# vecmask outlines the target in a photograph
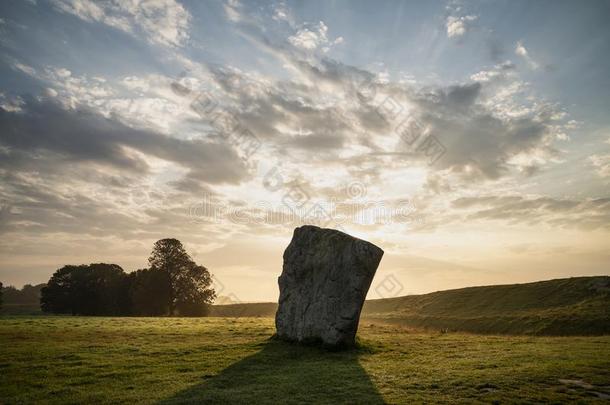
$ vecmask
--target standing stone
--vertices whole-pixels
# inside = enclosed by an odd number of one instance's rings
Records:
[[[354,344],[362,306],[375,273],[384,252],[379,247],[336,230],[307,225],[295,229],[292,240],[283,255],[284,264],[282,273],[278,280],[280,291],[279,305],[276,315],[276,327],[278,338],[305,343],[320,342],[328,346],[349,346]]]

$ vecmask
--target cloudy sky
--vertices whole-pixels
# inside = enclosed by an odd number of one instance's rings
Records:
[[[340,2],[290,2],[137,0],[123,1],[63,0],[0,1],[0,282],[17,285],[44,282],[63,264],[113,262],[130,271],[144,267],[153,242],[164,237],[180,238],[196,261],[213,271],[220,294],[241,301],[276,300],[283,253],[295,227],[306,222],[339,229],[374,242],[386,251],[368,298],[419,293],[472,285],[520,282],[581,275],[610,274],[610,34],[608,1]]]

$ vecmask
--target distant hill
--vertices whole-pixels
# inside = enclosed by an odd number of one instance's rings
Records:
[[[560,335],[587,335],[610,334],[610,276],[580,277],[521,284],[473,287],[416,295],[366,301],[362,315],[363,319],[387,322],[420,328],[481,333]],[[214,305],[211,316],[252,316],[271,317],[275,315],[277,303],[257,303],[255,304]]]

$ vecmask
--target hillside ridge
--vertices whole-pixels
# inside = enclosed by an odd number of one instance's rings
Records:
[[[424,294],[370,300],[366,300],[362,313],[362,318],[419,328],[482,333],[560,335],[593,335],[610,334],[610,276],[589,276],[547,280],[528,283],[467,287]],[[234,304],[213,306],[210,316],[250,316],[273,317],[277,308],[277,303],[256,303],[252,304]]]

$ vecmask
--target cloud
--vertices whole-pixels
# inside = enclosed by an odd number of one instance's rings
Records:
[[[610,177],[610,154],[606,154],[602,155],[593,155],[589,157],[589,160],[596,170],[596,172],[600,177],[605,178]]]
[[[228,0],[224,3],[224,7],[225,13],[229,21],[234,22],[239,22],[242,18],[239,8],[241,7],[241,4],[236,0]]]
[[[3,147],[3,167],[29,171],[29,164],[39,165],[46,160],[50,166],[57,165],[94,163],[142,174],[150,172],[150,164],[147,160],[147,156],[175,163],[187,170],[187,177],[199,182],[215,184],[222,183],[238,183],[247,176],[247,168],[229,144],[208,138],[199,138],[186,140],[163,135],[154,131],[132,128],[114,119],[104,117],[92,110],[82,107],[71,109],[49,99],[36,99],[28,96],[18,112],[0,110],[0,143]]]
[[[131,34],[135,35],[134,27],[138,29],[150,43],[176,47],[184,45],[189,38],[188,29],[191,15],[181,4],[174,0],[153,0],[127,1],[105,0],[101,1],[85,0],[52,0],[52,4],[60,11],[74,15],[88,22],[98,22]]]
[[[444,156],[433,164],[433,168],[473,183],[504,178],[513,175],[533,175],[560,153],[552,145],[562,127],[556,107],[528,96],[526,85],[519,79],[513,63],[507,61],[472,75],[470,81],[461,84],[421,87],[417,83],[382,81],[372,72],[338,62],[330,58],[311,55],[307,57],[289,47],[275,44],[250,32],[253,42],[280,59],[293,75],[288,81],[256,77],[235,70],[215,69],[214,74],[217,83],[231,101],[231,111],[265,143],[266,149],[296,158],[301,150],[329,151],[342,147],[343,153],[353,156],[372,154],[379,157],[397,156],[392,165],[427,166],[427,156],[404,143],[398,127],[406,118],[416,118],[422,125],[422,138],[432,134],[446,149]],[[324,152],[300,157],[295,162],[304,160],[311,164],[331,164]],[[389,117],[384,109],[391,104],[397,108],[397,117]],[[374,93],[370,100],[362,100],[362,90]]]
[[[495,180],[518,173],[532,175],[558,153],[552,145],[559,127],[555,121],[552,106],[534,103],[526,108],[513,98],[519,91],[511,64],[502,64],[489,71],[478,73],[472,82],[441,87],[421,88],[407,84],[375,83],[376,101],[362,103],[357,94],[358,83],[374,77],[372,73],[325,59],[316,64],[297,59],[294,64],[308,84],[289,82],[266,82],[255,85],[248,84],[249,78],[237,72],[216,71],[216,78],[233,100],[238,101],[233,111],[248,128],[265,141],[266,146],[296,158],[298,150],[330,151],[341,147],[344,152],[361,156],[373,153],[380,157],[395,154],[395,164],[426,165],[425,155],[412,150],[401,138],[398,126],[405,117],[417,118],[426,134],[433,134],[446,148],[446,153],[433,167],[438,170],[445,171],[473,183],[488,180]],[[389,96],[404,114],[393,119],[385,115],[383,103]],[[299,156],[309,163],[331,164],[325,155]],[[321,101],[336,96],[336,101],[329,105]]]
[[[232,69],[217,68],[213,71],[213,78],[222,91],[215,94],[219,97],[231,99],[231,105],[224,110],[229,112],[258,137],[264,140],[268,148],[282,148],[313,149],[319,151],[326,149],[337,149],[348,139],[353,128],[346,120],[342,107],[320,103],[316,90],[291,81],[272,81]]]
[[[319,22],[318,25],[309,28],[305,27],[301,29],[294,35],[288,38],[288,41],[295,46],[302,49],[313,50],[328,42],[327,34],[328,28],[323,22]]]
[[[476,82],[463,85],[455,85],[449,86],[444,94],[448,103],[455,106],[459,108],[465,107],[466,108],[474,104],[474,103],[479,96],[482,87],[481,83]]]
[[[545,224],[550,226],[576,228],[589,230],[596,229],[610,229],[610,198],[580,200],[560,199],[549,197],[536,197],[530,198],[518,195],[509,195],[507,196],[489,196],[465,197],[454,200],[451,205],[454,209],[466,211],[468,215],[461,220],[500,220],[512,223],[521,223],[530,225]]]
[[[190,111],[184,100],[172,92],[171,88],[172,78],[158,74],[150,74],[139,76],[130,76],[114,78],[86,75],[78,75],[63,67],[48,66],[39,70],[31,69],[31,76],[46,88],[45,95],[50,97],[67,107],[74,109],[82,105],[107,117],[113,116],[118,118],[132,126],[148,128],[157,131],[169,133],[170,129],[176,129],[179,123],[192,119],[195,114]],[[13,63],[13,69],[19,69],[14,66],[20,63]]]
[[[515,75],[514,73],[515,66],[511,61],[506,61],[501,63],[497,64],[491,69],[482,70],[470,76],[471,80],[479,82],[506,82],[507,80],[514,79]]]
[[[328,42],[328,28],[322,22],[297,28],[285,43],[269,39],[264,32],[251,25],[243,29],[244,36],[260,49],[279,60],[291,76],[287,81],[257,77],[237,71],[214,69],[215,81],[230,101],[230,110],[265,143],[265,149],[295,158],[295,163],[333,165],[327,153],[340,147],[351,159],[372,154],[379,164],[387,164],[387,156],[396,156],[389,166],[427,166],[426,156],[411,149],[403,141],[397,129],[402,120],[409,117],[419,119],[426,134],[433,134],[446,148],[443,158],[434,163],[433,168],[469,183],[501,179],[513,175],[533,175],[558,155],[553,143],[563,128],[557,113],[557,107],[532,97],[525,83],[520,80],[514,64],[506,61],[472,75],[469,82],[422,88],[416,81],[404,82],[382,81],[375,73],[306,51],[321,48],[323,42]],[[383,110],[384,101],[389,99],[401,110],[397,117],[388,117]],[[362,100],[362,90],[374,93],[373,100]],[[459,18],[466,24],[477,19],[471,14]],[[308,150],[317,150],[314,156],[299,153]],[[461,13],[459,9],[452,9],[452,14]]]
[[[527,64],[531,69],[535,70],[539,68],[539,64],[532,58],[529,52],[525,47],[522,42],[523,41],[519,41],[516,43],[515,50],[515,54],[519,56],[524,59]]]
[[[428,134],[434,135],[446,148],[446,153],[435,164],[436,168],[450,172],[470,181],[495,180],[509,175],[515,170],[522,172],[532,166],[542,165],[556,155],[557,151],[552,146],[557,129],[553,118],[552,107],[534,103],[524,110],[522,105],[514,101],[510,91],[505,91],[506,87],[514,85],[510,79],[502,78],[507,84],[499,83],[500,77],[492,74],[477,74],[479,81],[423,91],[415,90],[408,93],[408,100],[412,103],[410,111],[412,116],[419,120],[421,136]],[[504,97],[496,97],[504,91]]]
[[[478,56],[454,75],[418,78],[418,69],[401,72],[399,66],[352,65],[331,56],[341,43],[358,48],[349,36],[340,37],[333,19],[298,21],[304,10],[284,2],[261,4],[230,0],[213,7],[195,7],[193,2],[48,0],[61,12],[51,13],[58,21],[69,20],[94,34],[114,33],[124,39],[139,38],[137,46],[160,45],[163,52],[146,52],[144,64],[129,71],[98,67],[67,57],[64,65],[48,66],[49,61],[21,51],[18,62],[5,58],[23,88],[37,93],[32,97],[14,93],[10,85],[0,95],[0,222],[4,274],[41,275],[41,281],[54,266],[70,262],[117,261],[127,269],[142,267],[154,239],[171,236],[185,241],[190,252],[193,246],[220,246],[216,265],[205,254],[197,258],[217,272],[229,252],[236,266],[253,264],[234,243],[242,237],[245,247],[255,234],[264,246],[274,246],[304,220],[280,221],[288,191],[301,184],[312,199],[303,209],[306,213],[313,203],[339,202],[339,214],[348,214],[346,186],[357,180],[365,191],[351,206],[361,219],[370,212],[367,202],[382,203],[387,209],[400,208],[397,202],[407,197],[416,211],[410,222],[389,214],[389,223],[345,223],[346,231],[384,245],[387,252],[407,249],[432,257],[441,253],[457,263],[471,253],[477,260],[513,245],[519,251],[538,235],[566,246],[604,245],[610,217],[607,200],[586,198],[600,190],[571,183],[563,177],[564,166],[553,169],[555,162],[577,147],[564,134],[576,140],[581,128],[571,128],[560,106],[548,103],[534,92],[537,81],[527,83],[521,77],[528,58],[544,67],[542,55],[525,39],[517,53],[514,43],[486,42],[497,33],[485,29],[472,45]],[[263,142],[256,154],[244,162],[237,147],[226,141],[226,133],[189,108],[193,99],[210,95],[221,112],[234,118]],[[482,22],[475,5],[456,4],[432,24],[432,31],[454,44],[469,38]],[[175,48],[191,44],[188,28],[216,16],[192,15],[188,12],[219,12],[222,22],[234,25],[202,27],[206,34],[226,36],[205,53]],[[420,149],[407,144],[398,124],[412,118],[421,125],[421,137],[434,136],[447,150],[438,160],[430,162]],[[214,195],[214,206],[240,210],[239,224],[224,216],[219,224],[201,213],[202,196]],[[609,159],[603,150],[585,158],[582,170],[607,178]],[[184,66],[190,69],[178,80],[193,91],[186,96],[172,93],[172,76]],[[444,61],[443,44],[415,52],[432,62]],[[273,192],[263,182],[272,167],[280,172],[284,187]],[[235,57],[234,47],[244,49],[244,40],[249,58]],[[526,194],[542,188],[555,194],[549,196]],[[498,230],[496,239],[484,236],[490,226]],[[106,48],[104,56],[111,59],[121,56]],[[490,259],[483,267],[503,265]],[[486,64],[470,71],[477,61]],[[567,185],[557,187],[556,177]],[[223,65],[206,63],[212,58]]]
[[[321,21],[316,25],[305,25],[294,34],[287,39],[294,46],[300,49],[308,51],[313,51],[320,48],[323,52],[328,52],[333,45],[337,45],[343,43],[344,41],[343,37],[339,37],[332,41],[328,40],[328,27]]]
[[[478,16],[474,15],[467,15],[465,16],[448,16],[446,20],[446,30],[448,38],[455,38],[463,36],[467,31],[470,26],[470,24],[478,19]]]
[[[319,150],[338,149],[344,146],[345,138],[339,135],[327,134],[320,133],[318,134],[298,135],[288,138],[287,145],[295,147],[314,151]]]
[[[273,6],[273,12],[272,19],[276,21],[285,21],[293,27],[295,23],[291,12],[288,8],[284,2],[279,2]]]
[[[189,103],[198,96],[212,96],[220,111],[232,117],[263,142],[256,159],[272,165],[281,163],[286,184],[309,184],[312,196],[326,196],[325,190],[339,190],[339,185],[354,177],[371,184],[370,195],[383,195],[382,201],[391,201],[404,186],[398,179],[405,179],[411,192],[432,206],[462,186],[465,191],[482,184],[497,184],[514,176],[532,175],[555,157],[553,141],[561,126],[555,117],[556,108],[531,97],[510,60],[482,70],[463,82],[422,87],[416,80],[397,82],[366,69],[345,64],[317,52],[330,44],[327,27],[323,23],[292,28],[292,36],[269,39],[242,18],[237,26],[252,44],[280,61],[287,75],[270,76],[257,72],[246,72],[231,66],[204,65],[179,79],[193,91],[182,99],[171,91],[171,79],[157,74],[111,78],[81,76],[64,68],[47,67],[34,74],[56,93],[52,99],[24,99],[23,103],[1,103],[12,106],[13,110],[3,109],[0,124],[26,134],[21,138],[6,130],[0,138],[7,167],[17,168],[17,176],[11,180],[12,187],[32,182],[28,175],[35,170],[57,176],[67,173],[85,184],[83,190],[101,184],[114,188],[143,190],[142,194],[151,195],[151,189],[167,195],[225,191],[242,204],[256,194],[270,199],[259,178],[253,178],[255,161],[244,163],[225,139],[222,129],[211,130],[208,122],[189,109]],[[398,130],[399,124],[409,117],[421,122],[423,135],[434,135],[447,150],[443,157],[430,165],[425,155],[409,147]],[[147,220],[174,220],[180,216],[157,205],[138,214]],[[433,220],[417,229],[438,227]],[[386,107],[397,105],[395,117]],[[228,6],[240,8],[241,4],[229,1]],[[32,196],[38,184],[27,192]]]
[[[31,76],[35,76],[36,74],[36,70],[30,66],[20,63],[15,63],[11,66],[15,69],[27,74]]]

